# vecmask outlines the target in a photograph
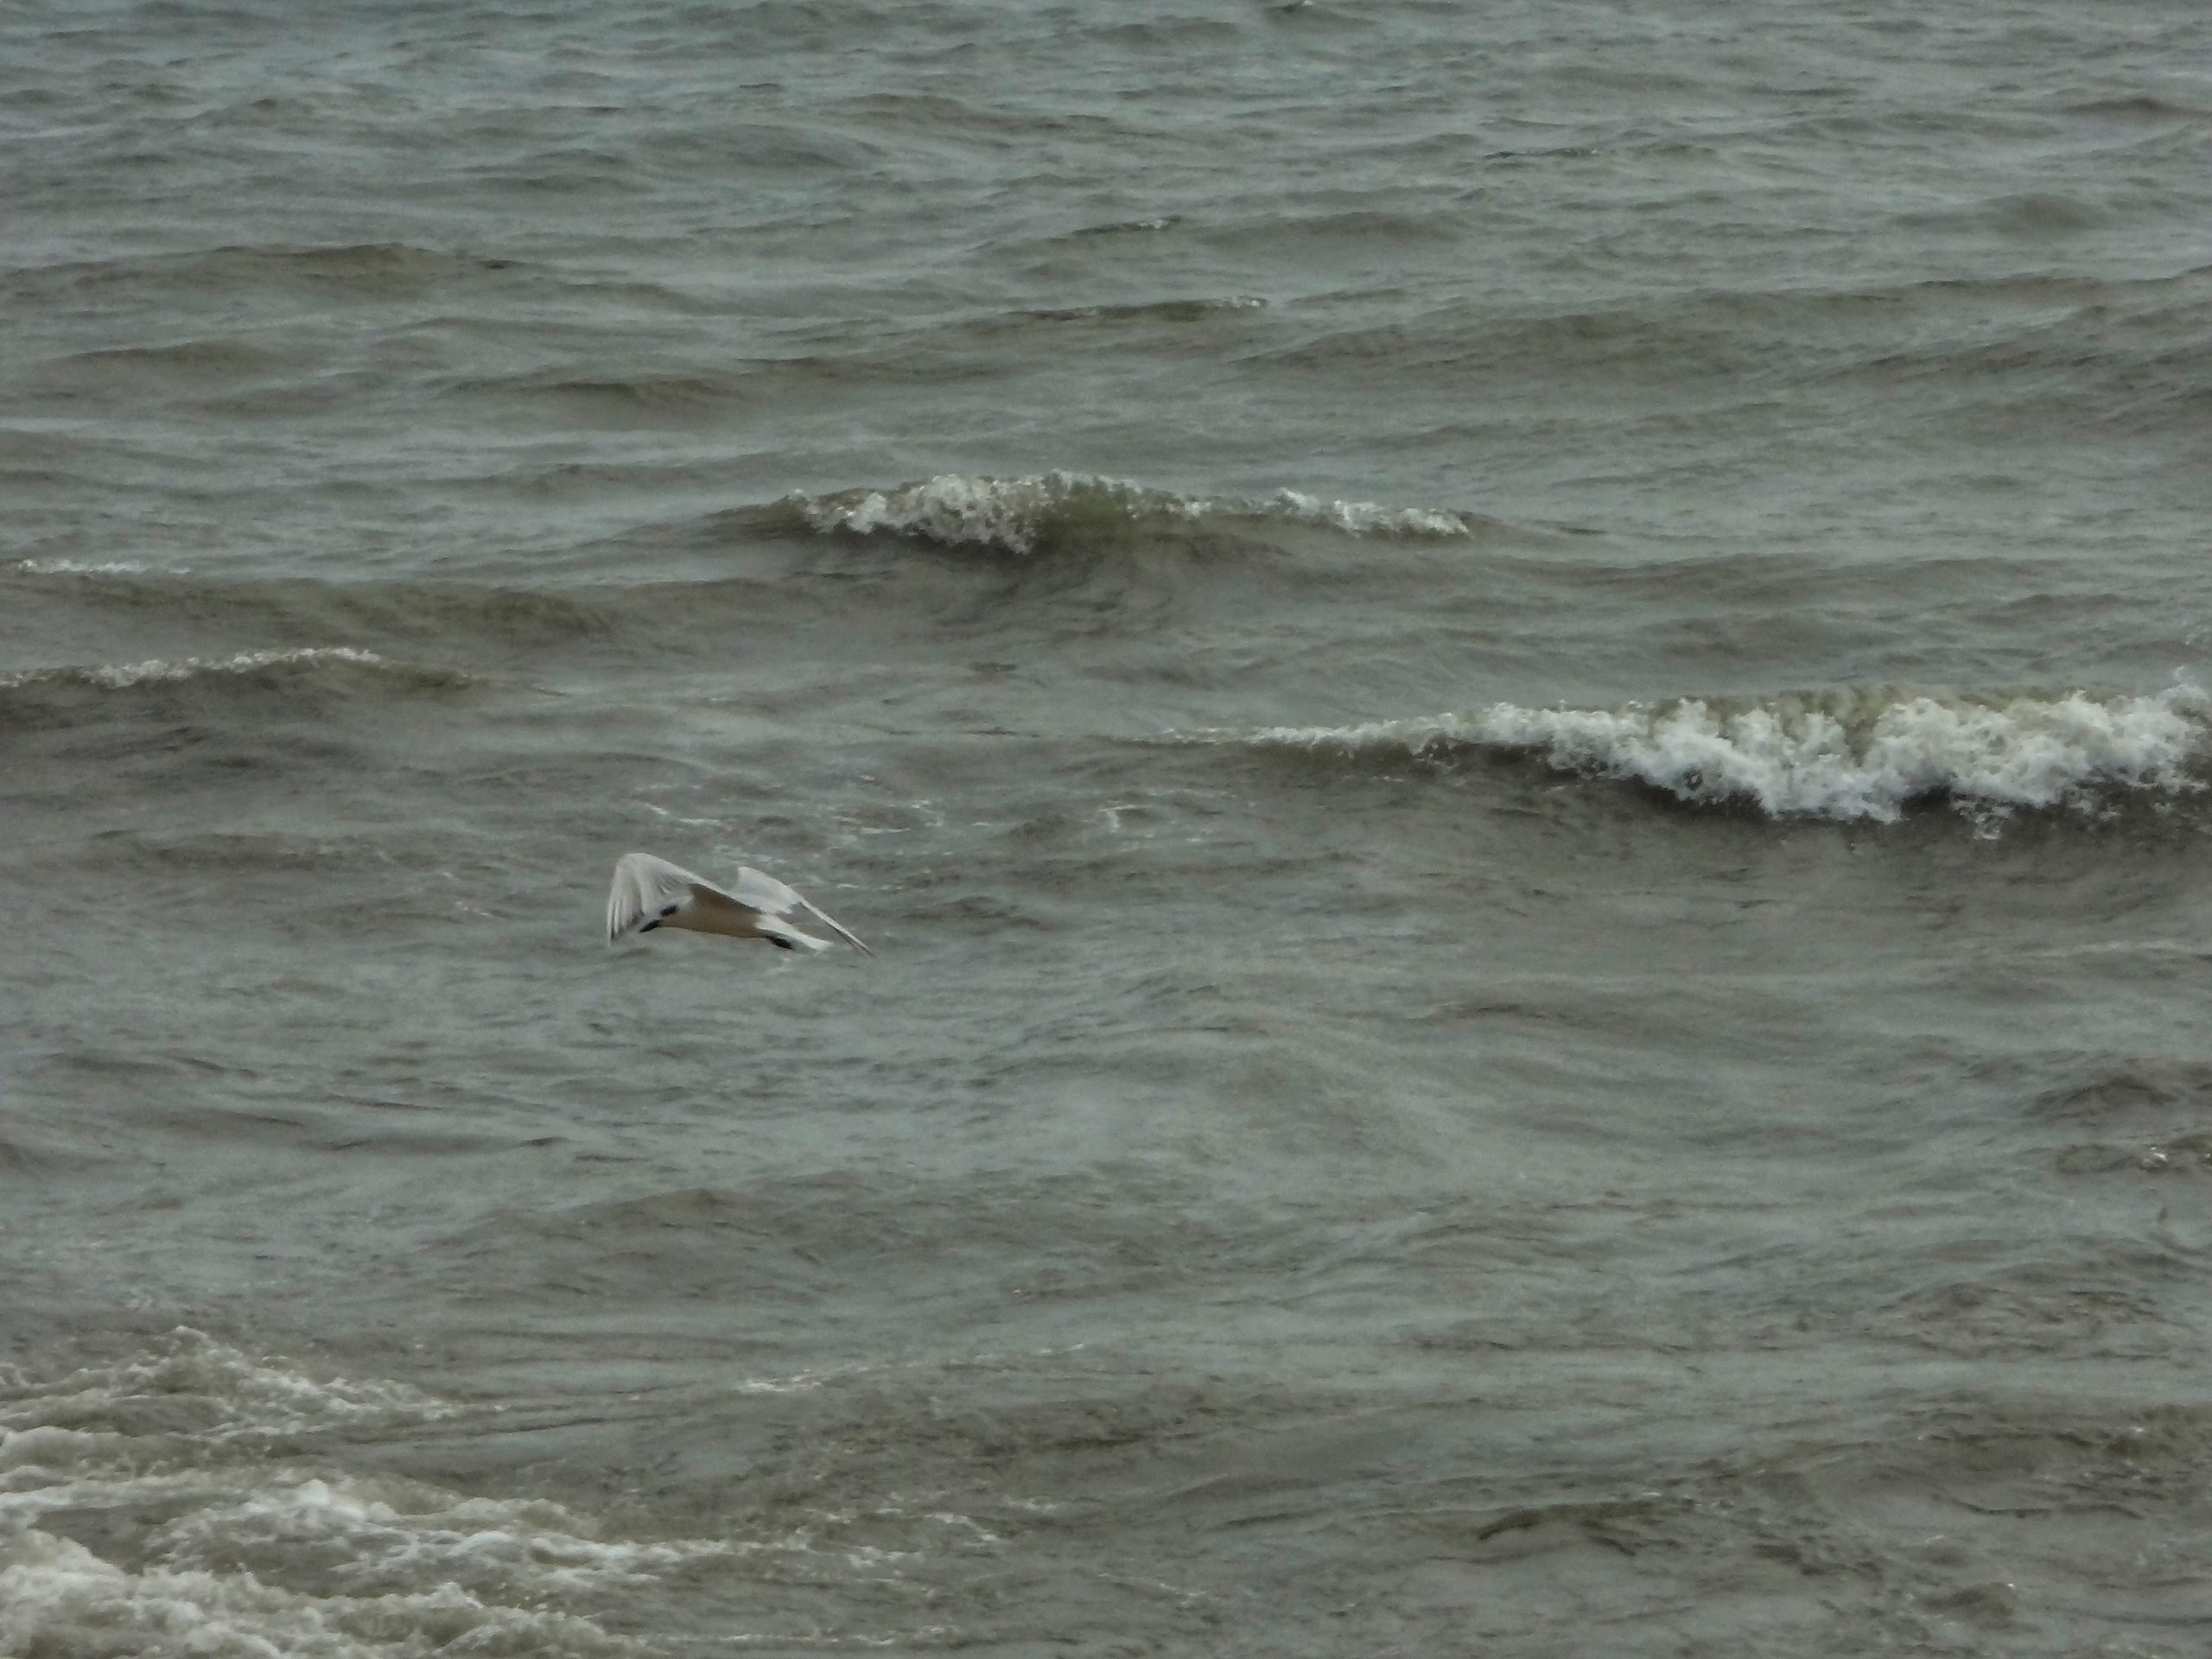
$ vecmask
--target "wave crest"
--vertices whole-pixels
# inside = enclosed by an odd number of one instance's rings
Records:
[[[348,645],[267,650],[241,652],[227,658],[156,658],[132,664],[62,666],[22,671],[0,676],[0,691],[73,686],[105,690],[124,690],[151,683],[181,683],[226,677],[274,681],[302,677],[318,670],[335,668],[367,671],[405,683],[411,690],[456,690],[473,683],[474,677],[459,670],[395,662],[375,652]]]
[[[142,562],[127,560],[96,562],[75,560],[65,557],[22,559],[16,562],[13,568],[22,574],[35,575],[142,575],[153,572],[156,568]],[[189,567],[175,567],[165,574],[188,574]]]
[[[393,660],[357,647],[338,646],[246,652],[226,658],[157,658],[126,664],[62,665],[0,673],[0,728],[45,726],[109,718],[122,704],[111,694],[197,698],[309,695],[343,702],[458,695],[486,683],[465,671],[431,664]]]
[[[1055,472],[1009,479],[945,474],[886,491],[860,489],[817,497],[795,493],[781,503],[816,532],[910,537],[950,548],[979,548],[1027,556],[1052,546],[1116,539],[1135,530],[1224,519],[1307,525],[1357,536],[1449,537],[1470,535],[1473,520],[1452,511],[1332,500],[1286,489],[1265,498],[1188,497],[1104,476]]]
[[[2174,793],[2202,787],[2190,771],[2212,720],[2212,699],[2191,684],[2150,696],[2089,693],[1986,695],[1942,694],[1884,687],[1847,688],[1750,701],[1691,698],[1611,709],[1536,709],[1502,702],[1477,711],[1338,728],[1278,728],[1252,735],[1261,746],[1431,755],[1457,748],[1531,756],[1561,772],[1634,780],[1692,804],[1751,804],[1769,816],[1894,822],[1914,803],[1947,798],[1974,810],[2063,807],[2113,788]]]

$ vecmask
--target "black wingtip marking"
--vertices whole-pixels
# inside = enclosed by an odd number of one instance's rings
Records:
[[[771,935],[768,941],[779,949],[788,950],[793,950],[796,946],[789,940]]]

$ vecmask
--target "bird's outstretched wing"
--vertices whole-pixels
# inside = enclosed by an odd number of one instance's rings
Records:
[[[621,856],[615,867],[607,908],[607,936],[610,944],[661,920],[672,906],[678,908],[692,901],[697,891],[720,892],[701,877],[648,853],[632,852]]]
[[[786,916],[795,908],[805,911],[864,954],[874,955],[872,950],[859,937],[788,885],[751,867],[740,866],[733,898],[739,903],[772,916]]]

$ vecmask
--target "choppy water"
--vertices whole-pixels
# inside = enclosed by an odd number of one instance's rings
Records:
[[[2203,632],[2212,594],[2212,22],[2195,6],[1141,4],[896,7],[16,5],[0,23],[0,898],[16,923],[0,963],[0,1653],[29,1656],[683,1655],[850,1649],[1294,1654],[2193,1654],[2212,1627],[2212,724]],[[628,848],[795,880],[878,949],[808,960],[680,935],[609,952],[598,940],[607,868]]]

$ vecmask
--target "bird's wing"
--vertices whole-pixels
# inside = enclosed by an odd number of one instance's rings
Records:
[[[636,931],[671,906],[685,904],[697,896],[709,893],[728,899],[731,897],[693,874],[652,855],[632,851],[623,855],[616,863],[607,907],[607,939],[611,944]]]
[[[771,916],[786,916],[795,908],[808,912],[864,954],[874,954],[861,938],[788,885],[751,867],[740,867],[734,896],[736,901]]]

